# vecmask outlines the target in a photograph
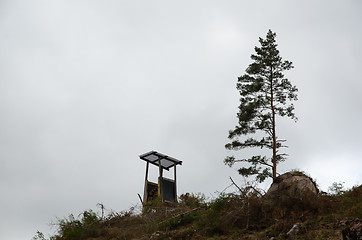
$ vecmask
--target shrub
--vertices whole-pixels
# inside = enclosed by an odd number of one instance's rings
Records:
[[[191,193],[186,193],[179,196],[179,207],[184,207],[192,209],[193,208],[201,207],[206,205],[206,198],[204,194],[200,193],[196,194]]]
[[[344,189],[344,185],[343,187],[344,182],[338,182],[340,183],[335,182],[328,188],[328,192],[333,195],[341,195],[345,192]]]
[[[95,223],[99,222],[98,221],[98,216],[91,210],[88,211],[84,211],[81,215],[83,216],[80,220],[75,218],[73,214],[69,215],[68,219],[62,219],[58,221],[58,234],[55,239],[68,240],[79,240],[84,239],[90,237],[95,237],[97,234],[94,228]]]

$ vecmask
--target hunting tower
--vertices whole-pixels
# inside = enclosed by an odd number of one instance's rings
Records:
[[[182,161],[166,155],[159,153],[155,151],[150,151],[139,156],[142,160],[146,161],[146,170],[145,179],[144,194],[143,203],[150,201],[158,196],[159,196],[162,202],[177,202],[177,196],[176,173],[176,165],[182,165]],[[155,165],[159,169],[158,183],[155,183],[148,181],[148,177],[149,167],[150,164]],[[174,172],[174,179],[170,179],[163,177],[163,170],[169,171],[173,166]]]

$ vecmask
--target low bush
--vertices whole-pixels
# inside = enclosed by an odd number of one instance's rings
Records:
[[[97,236],[97,232],[95,230],[94,226],[99,220],[97,215],[91,210],[87,211],[82,212],[82,219],[76,219],[72,213],[68,218],[59,220],[57,224],[58,226],[58,235],[54,239],[71,240],[79,240]]]
[[[152,239],[267,239],[273,237],[284,240],[288,231],[294,224],[299,223],[301,230],[299,234],[307,239],[335,239],[341,229],[335,229],[334,224],[343,219],[362,219],[362,186],[358,186],[339,195],[317,194],[310,192],[297,192],[293,195],[286,195],[276,196],[272,198],[266,197],[253,187],[240,188],[238,194],[221,194],[214,200],[207,202],[205,196],[201,194],[184,194],[180,196],[179,203],[166,204],[156,200],[145,205],[138,215],[134,213],[134,208],[120,213],[113,212],[106,217],[100,217],[91,210],[85,211],[76,218],[72,215],[65,219],[58,220],[58,233],[49,240],[118,239],[149,239],[152,235]],[[43,234],[39,232],[32,240],[46,240]],[[329,233],[333,238],[325,238]],[[304,238],[296,236],[295,240]]]

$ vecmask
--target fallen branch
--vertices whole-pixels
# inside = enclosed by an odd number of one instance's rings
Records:
[[[232,185],[234,185],[240,192],[241,193],[245,192],[246,190],[246,193],[249,189],[253,189],[256,192],[262,197],[264,197],[264,195],[257,189],[251,185],[249,185],[242,190],[233,180],[231,177],[229,177],[232,183]]]

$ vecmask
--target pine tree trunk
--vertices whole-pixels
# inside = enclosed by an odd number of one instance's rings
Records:
[[[274,181],[276,178],[276,166],[277,164],[276,160],[277,156],[277,151],[276,146],[277,148],[276,141],[276,134],[275,119],[275,115],[274,100],[273,81],[273,70],[271,66],[270,84],[271,88],[271,101],[272,119],[272,132],[273,150],[273,158],[272,160],[273,166],[272,170],[273,178]]]
[[[272,170],[273,176],[273,180],[277,179],[276,178],[276,167],[277,163],[276,160],[277,156],[276,145],[276,141],[275,124],[275,111],[273,106],[272,110],[273,118],[272,122],[273,121],[272,127],[273,127],[272,133],[273,143],[273,172]]]

